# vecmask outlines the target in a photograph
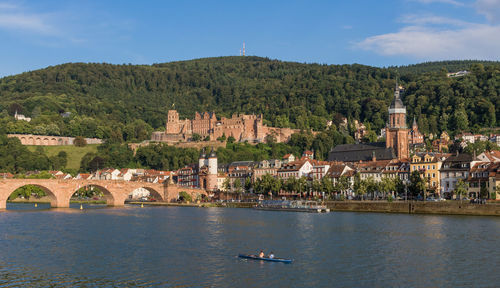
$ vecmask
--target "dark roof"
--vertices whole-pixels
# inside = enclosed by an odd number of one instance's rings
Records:
[[[447,158],[444,162],[472,162],[473,160],[473,156],[469,154],[465,153],[461,153],[463,154],[453,155]]]
[[[394,94],[394,99],[390,106],[391,109],[398,108],[405,108],[405,107],[401,99],[400,98],[400,90],[398,86],[396,86]]]
[[[255,162],[253,161],[236,161],[231,163],[230,162],[229,167],[240,166],[254,166],[255,164]]]
[[[374,142],[376,143],[356,144],[345,144],[339,145],[332,149],[329,153],[328,161],[356,162],[363,161],[371,161],[374,154],[377,160],[390,160],[396,158],[393,148],[386,148],[384,142]]]
[[[206,157],[206,151],[205,147],[203,148],[202,149],[199,157],[201,160],[201,158],[205,159]]]
[[[212,147],[211,151],[209,155],[209,158],[216,158],[216,156],[217,158],[216,153],[213,147]]]

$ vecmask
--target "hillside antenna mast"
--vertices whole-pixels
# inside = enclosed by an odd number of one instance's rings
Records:
[[[243,51],[243,56],[245,56],[245,42],[243,42],[243,48],[242,53]]]

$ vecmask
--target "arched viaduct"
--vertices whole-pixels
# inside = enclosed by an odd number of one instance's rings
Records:
[[[75,192],[82,187],[91,186],[99,188],[103,192],[108,206],[123,206],[125,201],[130,193],[139,188],[147,189],[153,197],[165,202],[171,202],[177,199],[180,191],[185,191],[195,198],[197,194],[203,195],[207,195],[206,190],[196,189],[182,188],[172,184],[161,184],[145,182],[139,182],[115,180],[67,180],[45,179],[2,179],[0,182],[0,209],[5,209],[8,197],[17,189],[26,185],[34,185],[43,189],[49,197],[51,201],[51,207],[69,207],[70,199]]]

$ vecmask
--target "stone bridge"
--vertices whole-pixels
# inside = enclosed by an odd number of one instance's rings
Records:
[[[91,186],[97,187],[102,191],[109,206],[123,206],[125,201],[132,192],[140,187],[149,190],[151,196],[165,202],[171,202],[177,199],[180,191],[185,191],[195,198],[198,195],[207,195],[206,190],[178,187],[173,184],[161,184],[145,182],[139,182],[115,180],[72,180],[42,179],[0,179],[0,209],[5,209],[8,197],[17,189],[26,185],[33,185],[42,188],[50,199],[51,207],[69,207],[70,199],[77,190],[84,187]]]

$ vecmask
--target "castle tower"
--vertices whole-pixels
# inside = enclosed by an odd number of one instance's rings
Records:
[[[409,150],[408,135],[408,131],[406,123],[406,108],[403,103],[400,97],[400,89],[396,81],[396,85],[394,95],[394,99],[389,108],[389,121],[386,128],[386,148],[392,147],[394,150],[398,159],[409,158]]]
[[[180,133],[179,116],[178,112],[175,110],[169,110],[168,113],[166,127],[166,134],[176,134]]]

